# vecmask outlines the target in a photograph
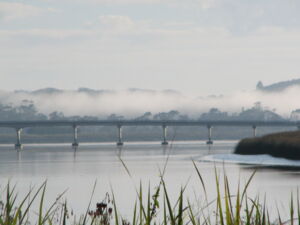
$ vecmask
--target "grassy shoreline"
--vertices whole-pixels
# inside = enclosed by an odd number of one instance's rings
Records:
[[[279,157],[294,160],[300,160],[300,131],[294,131],[292,132],[284,132],[267,135],[261,137],[253,138],[249,138],[241,140],[236,147],[234,153],[236,154],[247,155],[268,154],[275,157]]]

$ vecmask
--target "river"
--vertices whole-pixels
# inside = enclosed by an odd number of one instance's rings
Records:
[[[186,142],[175,142],[166,147],[162,147],[158,142],[127,143],[121,148],[116,147],[114,143],[93,143],[81,144],[79,148],[75,150],[71,148],[69,144],[27,144],[22,151],[15,151],[12,145],[0,145],[0,187],[2,191],[8,181],[16,185],[20,196],[24,195],[31,187],[40,185],[43,181],[47,180],[47,188],[46,197],[48,204],[55,199],[58,195],[67,189],[64,198],[68,199],[68,205],[77,214],[84,213],[88,204],[92,191],[94,183],[97,182],[92,206],[103,199],[106,193],[111,193],[113,190],[119,210],[124,217],[129,217],[132,213],[133,205],[136,198],[136,191],[141,181],[146,191],[149,183],[153,192],[159,181],[160,173],[166,164],[166,171],[164,177],[170,195],[173,201],[179,196],[180,188],[188,184],[184,196],[194,202],[201,202],[204,198],[202,187],[192,162],[192,158],[195,161],[204,180],[209,198],[213,200],[215,193],[215,167],[221,175],[225,171],[229,179],[232,193],[236,190],[239,181],[242,187],[255,169],[257,171],[249,188],[249,196],[254,197],[258,194],[262,196],[266,195],[269,202],[269,209],[275,211],[278,205],[283,214],[288,214],[287,206],[289,203],[291,192],[295,192],[300,183],[300,174],[297,166],[298,162],[274,159],[267,156],[250,157],[236,156],[231,153],[238,141],[216,141],[210,148],[203,142],[184,141]]]

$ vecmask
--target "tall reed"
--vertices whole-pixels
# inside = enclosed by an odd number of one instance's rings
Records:
[[[283,221],[282,216],[278,210],[276,218],[270,218],[270,213],[267,207],[266,199],[261,200],[259,197],[251,198],[247,195],[247,190],[255,174],[254,171],[242,188],[239,184],[237,189],[233,192],[230,187],[230,183],[225,172],[221,177],[215,169],[215,182],[216,194],[215,198],[209,201],[205,182],[195,162],[193,162],[194,167],[202,188],[198,193],[204,197],[206,203],[200,207],[195,208],[193,204],[195,204],[185,197],[185,191],[186,187],[182,187],[179,191],[176,201],[172,202],[162,172],[160,182],[153,191],[150,190],[150,184],[146,189],[140,184],[136,191],[138,198],[131,200],[135,202],[132,212],[132,218],[125,218],[120,214],[113,191],[101,202],[97,203],[93,210],[91,204],[92,196],[96,189],[96,182],[94,186],[90,202],[85,213],[78,217],[70,215],[67,206],[67,201],[62,199],[63,193],[47,208],[45,206],[45,197],[47,182],[45,182],[35,190],[31,189],[21,200],[16,191],[16,186],[12,187],[10,183],[7,184],[0,196],[0,225],[26,225],[30,224],[45,225],[108,225],[112,224],[119,225],[210,225],[267,225],[300,224],[300,212],[299,193],[296,196],[292,195],[289,201],[289,218]],[[33,209],[33,203],[39,200],[38,209]],[[38,212],[35,217],[28,217],[34,212]]]

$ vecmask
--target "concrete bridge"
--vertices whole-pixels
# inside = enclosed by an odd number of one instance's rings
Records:
[[[0,121],[0,127],[12,128],[16,130],[16,140],[15,149],[22,149],[21,136],[22,129],[30,127],[66,127],[68,126],[73,127],[73,141],[72,146],[75,147],[79,146],[78,139],[78,128],[84,126],[115,126],[117,129],[117,146],[123,146],[122,131],[122,126],[158,126],[162,127],[162,145],[168,145],[167,136],[167,128],[170,126],[203,126],[207,127],[208,131],[208,137],[207,144],[213,144],[212,135],[212,128],[218,126],[235,126],[251,127],[253,130],[253,136],[256,137],[256,131],[257,127],[293,127],[300,128],[300,121],[290,121],[286,120],[274,121],[254,121],[250,120],[246,121],[232,120],[92,120],[78,120],[74,121],[68,120],[44,120],[40,121]]]

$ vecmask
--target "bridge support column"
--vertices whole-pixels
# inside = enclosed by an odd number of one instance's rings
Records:
[[[16,144],[15,145],[15,149],[18,150],[22,149],[23,147],[21,143],[21,136],[22,128],[16,128],[17,140]]]
[[[212,137],[212,126],[210,125],[207,126],[208,130],[208,141],[206,143],[209,145],[213,144]]]
[[[118,139],[117,146],[123,146],[124,142],[123,144],[122,137],[122,126],[120,125],[117,126],[118,130]]]
[[[78,126],[74,125],[73,125],[73,140],[72,147],[78,147],[79,146],[78,139]]]
[[[162,126],[163,130],[163,140],[161,144],[164,145],[168,145],[167,138],[167,126],[165,125]]]
[[[257,136],[257,132],[256,128],[258,128],[254,125],[252,126],[253,130],[253,137],[256,137]]]

